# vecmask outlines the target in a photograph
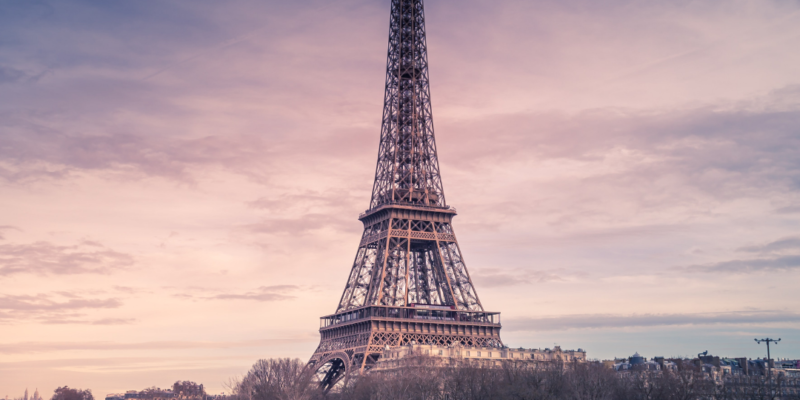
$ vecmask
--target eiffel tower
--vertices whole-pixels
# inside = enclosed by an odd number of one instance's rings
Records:
[[[445,202],[435,142],[430,94],[423,0],[392,0],[383,115],[376,173],[369,209],[358,217],[365,228],[349,277],[335,313],[321,318],[321,342],[308,364],[316,371],[323,387],[328,389],[349,373],[366,371],[373,366],[386,346],[397,346],[411,343],[487,347],[501,347],[499,312],[485,312],[469,275],[452,226],[456,210]]]

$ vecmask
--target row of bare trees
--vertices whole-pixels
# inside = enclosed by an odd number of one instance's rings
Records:
[[[800,399],[800,395],[790,393],[791,389],[774,382],[771,387],[762,379],[753,379],[746,384],[730,385],[717,384],[693,364],[680,365],[677,371],[636,371],[619,373],[595,363],[541,366],[533,369],[527,364],[508,363],[501,368],[480,368],[467,365],[453,368],[436,367],[422,359],[411,366],[391,371],[375,372],[347,380],[326,394],[319,390],[312,374],[304,369],[304,363],[297,359],[272,359],[258,361],[244,377],[231,381],[229,385],[233,400],[315,400],[319,399],[346,400],[506,400],[690,400],[777,400]]]
[[[203,400],[207,398],[203,385],[190,381],[176,381],[172,387],[172,392],[169,392],[169,398],[173,398],[176,400]],[[85,390],[72,388],[65,386],[54,389],[54,393],[50,400],[95,400],[90,389]],[[137,399],[144,400],[163,399],[168,392],[156,387],[149,387],[137,393]]]

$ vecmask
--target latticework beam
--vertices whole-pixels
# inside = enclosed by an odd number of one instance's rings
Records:
[[[455,209],[446,204],[440,173],[432,121],[423,0],[392,0],[384,106],[378,157],[370,208],[358,218],[364,223],[364,230],[350,273],[335,314],[322,318],[321,343],[309,362],[318,372],[322,386],[328,389],[348,373],[369,369],[379,359],[384,347],[418,343],[494,347],[501,347],[499,313],[485,312],[470,277],[452,225]]]

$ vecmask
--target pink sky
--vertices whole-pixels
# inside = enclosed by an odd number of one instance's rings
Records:
[[[19,0],[0,4],[0,353],[0,396],[21,396],[26,387],[49,395],[59,385],[93,389],[94,396],[194,379],[218,394],[229,377],[244,373],[258,357],[309,357],[318,343],[318,317],[334,312],[356,251],[362,227],[356,217],[368,206],[380,128],[389,9],[388,1],[361,0],[269,2],[36,2]],[[469,269],[485,308],[503,313],[503,340],[510,346],[585,348],[590,358],[692,355],[706,350],[715,355],[760,357],[764,352],[753,337],[784,337],[773,356],[800,358],[800,312],[796,298],[800,269],[800,6],[794,1],[655,2],[619,1],[430,1],[426,3],[432,98],[441,169],[448,201],[460,212],[454,224]]]

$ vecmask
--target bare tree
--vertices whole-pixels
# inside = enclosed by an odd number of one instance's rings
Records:
[[[198,384],[194,382],[190,381],[176,381],[172,386],[172,391],[176,397],[177,396],[182,399],[199,398],[205,398],[206,393],[202,384]]]
[[[232,396],[239,400],[311,400],[319,398],[323,395],[316,384],[314,384],[312,371],[308,370],[302,360],[285,358],[286,359],[263,359],[256,362],[242,379],[229,384],[232,391]]]
[[[91,390],[87,389],[86,390],[76,389],[70,388],[66,386],[60,387],[54,390],[54,394],[51,398],[51,400],[94,400]]]
[[[570,396],[576,400],[607,400],[614,399],[618,384],[619,379],[614,371],[599,364],[595,363],[572,363],[568,381]]]
[[[435,365],[434,358],[418,353],[404,358],[404,368],[354,376],[350,379],[339,389],[327,396],[331,398],[354,400],[364,399],[397,400],[415,399],[426,400],[444,399],[442,379],[443,369]]]

